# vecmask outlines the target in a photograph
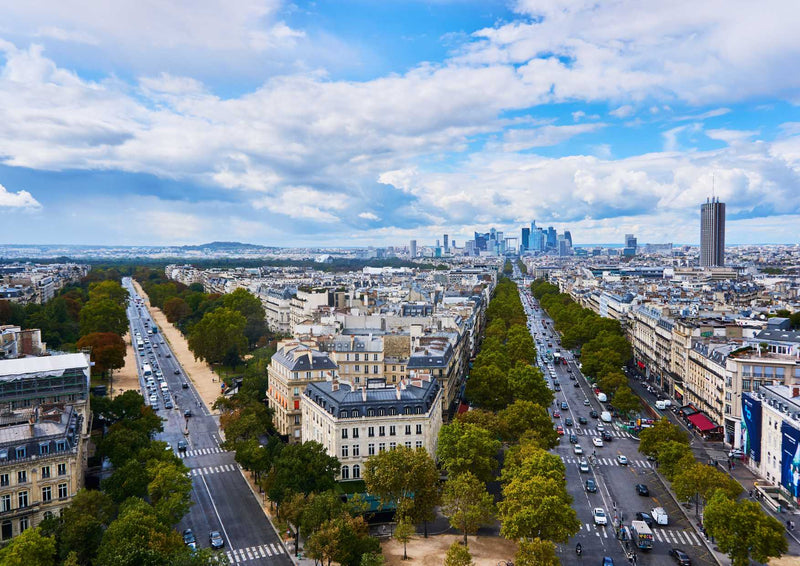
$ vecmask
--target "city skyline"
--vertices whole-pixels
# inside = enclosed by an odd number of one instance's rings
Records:
[[[636,2],[606,4],[479,1],[376,3],[355,1],[323,5],[272,0],[201,0],[195,10],[125,1],[78,10],[57,2],[11,4],[0,9],[5,25],[0,31],[0,212],[4,244],[173,245],[236,241],[275,246],[403,246],[414,238],[422,248],[446,234],[459,245],[493,227],[515,238],[530,220],[571,233],[575,246],[624,242],[624,234],[635,234],[639,242],[699,244],[699,208],[712,193],[726,203],[727,244],[796,243],[800,206],[800,78],[791,70],[800,53],[797,11],[792,3],[775,1],[755,15],[745,5]]]

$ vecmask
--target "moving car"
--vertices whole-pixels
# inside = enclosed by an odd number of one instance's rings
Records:
[[[184,544],[193,550],[196,549],[196,537],[191,529],[185,529],[182,534]]]
[[[618,454],[617,459],[618,463],[621,465],[628,465],[628,460],[626,456],[622,454]]]
[[[557,410],[553,412],[553,418],[561,418],[561,415],[560,411]]]
[[[580,388],[580,385],[576,380],[573,385],[574,388]]]
[[[564,435],[564,430],[562,426],[560,425],[559,424],[556,428],[556,431],[560,437]]]
[[[584,452],[580,444],[575,444],[574,447],[574,452],[576,455],[580,455]]]
[[[590,469],[587,461],[585,460],[581,460],[579,464],[579,471],[582,473],[589,473]]]
[[[593,409],[590,412],[590,417],[596,419],[600,416],[599,415],[597,411]]]
[[[603,558],[602,566],[614,566],[614,563],[612,558],[607,556]]]
[[[589,406],[590,405],[590,401],[588,399],[584,399],[583,405],[585,406]]]
[[[585,483],[585,487],[586,491],[592,493],[596,493],[597,491],[597,487],[596,482],[592,479],[587,479]]]
[[[578,443],[578,439],[576,435],[574,434],[570,434],[569,438],[569,442],[573,444],[577,444]]]
[[[568,426],[573,426],[573,421],[571,417],[567,417],[565,420],[565,425]]]
[[[597,447],[603,447],[603,440],[599,437],[593,437],[592,441],[594,446]]]
[[[603,508],[594,508],[593,513],[593,517],[595,525],[607,525],[607,516]]]
[[[185,418],[189,418],[192,417],[192,413],[191,409],[186,409],[184,412],[184,416]]]
[[[588,422],[586,418],[582,416],[581,415],[578,419],[579,424],[583,424],[584,426]]]
[[[672,548],[669,552],[669,554],[678,565],[683,566],[691,566],[691,561],[689,557],[683,550],[676,548]]]
[[[636,484],[635,489],[638,495],[648,497],[649,495],[649,491],[648,487],[644,484]]]
[[[601,437],[604,441],[608,441],[609,442],[613,440],[613,437],[609,431],[604,431],[603,433],[602,431]]]
[[[599,432],[603,432],[605,429],[605,425],[604,427],[603,423],[598,423],[596,428]]]
[[[219,549],[224,547],[224,541],[219,531],[211,531],[209,535],[209,539],[210,545],[212,549]]]
[[[568,405],[567,403],[562,401],[560,405],[562,410],[566,410],[568,409]]]
[[[188,447],[188,443],[184,440],[179,440],[177,444],[178,451],[182,452],[186,451]]]
[[[645,512],[637,512],[635,516],[636,520],[642,521],[651,527],[656,523],[649,514]]]

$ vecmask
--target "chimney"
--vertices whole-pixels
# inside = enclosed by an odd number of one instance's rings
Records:
[[[396,399],[399,401],[401,398],[401,388],[399,384],[395,387],[396,397]]]
[[[799,396],[800,396],[800,387],[796,387],[795,385],[792,390],[792,397],[795,398]]]
[[[362,402],[366,402],[367,400],[367,394],[366,387],[364,386],[361,387],[362,398]]]
[[[334,378],[332,381],[332,391],[338,391],[339,389],[339,380]]]

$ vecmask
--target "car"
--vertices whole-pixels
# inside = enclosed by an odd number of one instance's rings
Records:
[[[593,508],[593,517],[595,525],[607,525],[607,517],[606,513],[603,508]]]
[[[184,544],[193,550],[196,549],[196,537],[191,529],[185,529],[182,534]]]
[[[568,426],[573,426],[573,421],[571,417],[566,417],[565,421],[565,425]]]
[[[172,357],[170,353],[168,352],[165,357],[167,358],[171,358]]]
[[[637,512],[635,516],[636,520],[644,521],[649,527],[653,526],[655,522],[653,518],[649,514],[645,512]]]
[[[590,401],[588,399],[584,399],[583,404],[584,406],[588,406],[590,405]]]
[[[178,375],[180,374],[180,370],[179,369],[175,369],[173,372],[174,375]]]
[[[599,437],[593,437],[592,441],[594,446],[597,447],[603,447],[603,440]]]
[[[602,566],[614,566],[613,558],[606,556],[603,558]]]
[[[597,491],[597,487],[596,483],[594,479],[587,479],[585,483],[585,490],[588,492],[592,493],[596,493]]]
[[[573,387],[576,388],[580,388],[580,384],[576,381],[573,383]]]
[[[192,417],[192,413],[191,409],[186,409],[184,412],[184,416],[185,418],[189,418]]]
[[[560,386],[556,384],[554,387],[554,391],[559,392],[561,391],[561,387]]]
[[[635,489],[638,495],[642,496],[649,497],[649,488],[644,484],[639,483],[641,484],[636,484]]]
[[[564,410],[568,410],[568,405],[567,403],[562,401],[560,405],[561,409]]]
[[[599,432],[603,432],[605,429],[605,425],[604,427],[603,423],[599,422],[596,427],[598,431]]]
[[[560,383],[557,379],[553,379],[553,384],[557,386],[561,384]],[[567,408],[565,407],[566,403],[564,402],[562,402],[562,408]]]
[[[691,561],[689,557],[683,550],[676,548],[672,548],[669,552],[669,554],[678,565],[683,566],[691,566]]]
[[[573,448],[575,454],[579,455],[583,454],[583,450],[580,444],[575,444]]]
[[[188,444],[186,440],[179,440],[177,444],[178,451],[183,452],[187,451],[188,447]]]
[[[601,437],[604,441],[608,441],[609,442],[613,440],[613,437],[609,431],[604,431],[603,433],[602,431]]]
[[[155,394],[151,394],[149,397],[149,400],[151,404],[157,404],[158,402],[158,398]]]
[[[626,456],[622,454],[618,454],[617,459],[618,463],[621,465],[628,465],[628,460]]]
[[[580,424],[584,425],[588,423],[587,419],[585,417],[581,416],[577,418],[579,423]]]
[[[224,547],[224,541],[219,531],[211,531],[209,535],[209,539],[210,545],[212,549],[219,549]]]
[[[581,460],[579,463],[579,471],[582,473],[589,473],[590,470],[588,462],[585,460]]]
[[[590,412],[590,417],[595,419],[599,418],[599,415],[597,411],[593,409]]]
[[[569,437],[569,442],[573,444],[574,444],[578,443],[578,439],[576,435],[574,434],[570,434]]]
[[[167,399],[164,404],[164,407],[167,409],[172,409],[174,406],[171,400],[169,399]]]
[[[556,431],[560,437],[564,435],[564,430],[562,426],[560,425],[559,424],[556,428]]]
[[[553,418],[561,418],[561,415],[559,411],[557,410],[553,412]]]
[[[663,507],[656,507],[651,509],[650,513],[657,525],[669,525],[669,518],[667,513]]]

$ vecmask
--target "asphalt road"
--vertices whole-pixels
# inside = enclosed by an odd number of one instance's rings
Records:
[[[561,352],[567,361],[567,365],[540,364],[552,388],[551,367],[562,391],[555,391],[555,406],[549,411],[559,410],[561,417],[553,420],[564,427],[565,433],[560,444],[553,451],[565,461],[568,491],[574,500],[573,506],[582,525],[579,533],[567,544],[558,547],[562,564],[601,564],[605,556],[611,557],[615,565],[629,564],[623,542],[616,538],[615,519],[629,525],[637,512],[649,512],[653,507],[662,506],[669,514],[669,525],[652,527],[654,542],[652,550],[646,552],[636,549],[636,564],[644,565],[676,564],[668,553],[671,548],[681,548],[691,557],[692,564],[712,566],[716,563],[699,537],[688,523],[675,502],[656,478],[650,462],[638,452],[638,441],[615,424],[604,423],[605,429],[613,435],[613,441],[604,441],[602,447],[594,447],[592,439],[602,435],[598,430],[599,419],[590,418],[590,409],[599,413],[604,410],[570,353],[560,347],[558,336],[552,329],[552,322],[531,296],[528,289],[521,288],[521,297],[527,312],[539,356],[545,355],[548,349]],[[592,509],[602,507],[608,518],[608,526],[594,525]],[[580,473],[578,464],[581,458],[588,459],[594,452],[596,459],[587,473]],[[634,486],[640,483],[648,485],[650,497],[637,496]],[[574,446],[567,438],[574,432],[584,453],[576,456]],[[598,488],[596,494],[585,491],[585,480],[593,478]],[[617,455],[627,456],[628,465],[619,465]],[[580,558],[574,550],[578,542],[584,550]],[[573,426],[566,427],[566,417],[572,418]],[[569,406],[566,410],[559,409],[563,401]],[[587,424],[579,424],[579,417],[586,418]]]
[[[141,391],[149,404],[150,395],[142,375],[142,366],[147,362],[154,372],[161,369],[169,393],[156,392],[157,402],[153,404],[164,421],[164,431],[156,438],[167,442],[190,470],[193,507],[175,528],[180,532],[188,528],[193,529],[199,547],[209,547],[209,533],[215,529],[221,532],[225,545],[223,549],[231,563],[291,565],[291,560],[234,460],[234,455],[221,449],[218,422],[208,412],[160,333],[148,334],[155,325],[145,305],[137,306],[135,301],[138,297],[129,278],[124,278],[123,285],[130,293],[131,301],[127,311],[136,349],[135,331],[151,341],[151,345],[144,348],[144,355],[137,355]],[[188,445],[185,453],[177,450],[179,440],[185,440]],[[173,401],[174,409],[164,407],[167,397]],[[192,412],[192,417],[183,417],[186,409]],[[189,388],[182,388],[185,382]]]

